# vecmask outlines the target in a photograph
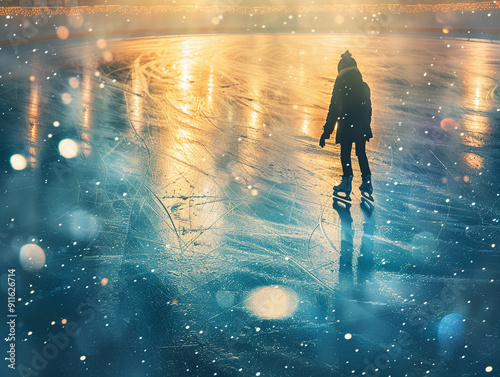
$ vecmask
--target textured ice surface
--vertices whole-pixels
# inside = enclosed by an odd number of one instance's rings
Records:
[[[110,40],[104,50],[79,40],[22,45],[18,53],[3,47],[0,86],[2,177],[1,182],[1,288],[6,292],[7,268],[17,268],[18,367],[35,365],[36,376],[405,376],[467,376],[499,373],[498,256],[500,117],[498,45],[484,41],[386,36],[360,41],[359,36],[309,35],[216,35]],[[375,209],[360,204],[358,167],[354,158],[353,204],[350,208],[331,201],[332,187],[340,178],[339,148],[329,140],[324,150],[318,146],[341,53],[349,48],[372,91],[374,137],[367,146],[373,176]],[[46,363],[34,361],[67,325],[67,320],[78,328]],[[38,269],[42,257],[33,253],[35,260],[19,260],[22,245],[38,244],[45,253],[45,267]],[[25,157],[28,167],[14,171],[9,160],[15,153]],[[18,156],[13,165],[23,167]]]

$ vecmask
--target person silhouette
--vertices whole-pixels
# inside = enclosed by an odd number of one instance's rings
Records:
[[[338,66],[338,75],[335,82],[326,122],[319,143],[322,149],[325,145],[325,140],[330,138],[337,123],[335,143],[340,145],[340,156],[343,173],[340,185],[333,187],[334,195],[342,199],[350,200],[350,195],[352,187],[353,172],[351,162],[351,156],[352,144],[355,143],[357,155],[362,177],[362,183],[359,188],[362,193],[366,193],[368,199],[373,200],[372,196],[373,188],[371,182],[371,173],[365,149],[366,142],[373,137],[371,126],[372,109],[370,95],[370,88],[363,80],[356,62],[348,50],[341,57]],[[343,192],[346,196],[340,196],[337,192]]]

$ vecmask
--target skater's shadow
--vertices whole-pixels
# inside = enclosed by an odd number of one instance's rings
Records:
[[[355,221],[359,218],[351,215],[352,204],[347,204],[339,200],[334,199],[333,208],[339,216],[341,232],[339,268],[339,283],[335,290],[333,301],[335,321],[335,331],[339,336],[340,343],[336,354],[339,360],[348,360],[352,357],[354,349],[360,347],[379,347],[377,339],[383,338],[391,329],[394,324],[386,319],[391,315],[390,306],[386,303],[374,273],[374,254],[376,226],[374,208],[371,202],[362,200],[360,207],[362,214],[362,226],[361,235],[356,236],[355,231],[358,227]],[[348,333],[349,337],[341,336]]]
[[[374,207],[372,203],[363,199],[360,205],[364,217],[362,238],[361,240],[360,255],[358,259],[357,272],[357,283],[365,286],[373,283],[374,253],[374,237],[376,230],[376,226],[375,219],[373,215]]]
[[[354,274],[352,262],[353,256],[354,231],[352,226],[353,220],[351,213],[351,204],[340,200],[334,199],[333,208],[338,214],[340,219],[341,233],[339,269],[339,281],[338,290],[342,295],[346,297],[351,295],[354,288]]]
[[[376,229],[375,219],[373,215],[374,207],[369,201],[363,199],[360,205],[363,215],[363,232],[361,238],[361,243],[359,253],[359,257],[354,255],[354,240],[355,232],[353,228],[353,219],[351,213],[352,204],[340,200],[334,199],[333,204],[333,208],[337,213],[340,219],[341,233],[339,269],[339,277],[338,292],[339,296],[349,299],[364,300],[369,299],[372,294],[378,292],[371,292],[375,289],[373,285],[374,249],[374,236]]]

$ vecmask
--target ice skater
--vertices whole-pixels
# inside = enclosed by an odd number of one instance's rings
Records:
[[[331,101],[327,117],[319,143],[322,149],[325,145],[325,140],[329,138],[337,124],[335,143],[340,144],[340,156],[343,172],[341,183],[334,187],[334,197],[350,201],[350,195],[352,187],[353,172],[351,162],[351,156],[352,144],[355,143],[356,151],[361,172],[362,183],[359,188],[363,197],[373,201],[372,192],[371,174],[365,148],[366,142],[373,137],[370,125],[371,121],[372,111],[369,86],[365,83],[355,61],[350,52],[346,50],[338,64],[338,75],[335,82]],[[339,195],[340,191],[345,195]]]

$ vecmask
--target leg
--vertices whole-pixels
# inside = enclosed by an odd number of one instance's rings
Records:
[[[372,174],[371,173],[369,166],[368,160],[366,154],[366,148],[365,150],[366,141],[362,140],[364,141],[356,142],[356,155],[357,155],[360,168],[362,175],[363,178]]]
[[[359,188],[363,197],[364,198],[373,201],[372,193],[373,189],[371,181],[371,172],[369,166],[365,148],[366,141],[362,141],[360,142],[356,142],[356,155],[358,156],[358,160],[360,168],[362,175],[362,183]]]
[[[352,142],[348,142],[346,143],[341,143],[341,147],[340,156],[342,166],[343,174],[344,177],[348,177],[353,175],[352,165],[351,162],[351,158]]]
[[[352,142],[348,143],[341,143],[341,150],[340,155],[343,173],[342,180],[340,184],[333,187],[334,191],[333,196],[339,199],[344,200],[350,201],[350,194],[352,190],[352,183],[353,173],[352,169],[351,158]],[[339,192],[344,193],[344,195],[339,195]]]

